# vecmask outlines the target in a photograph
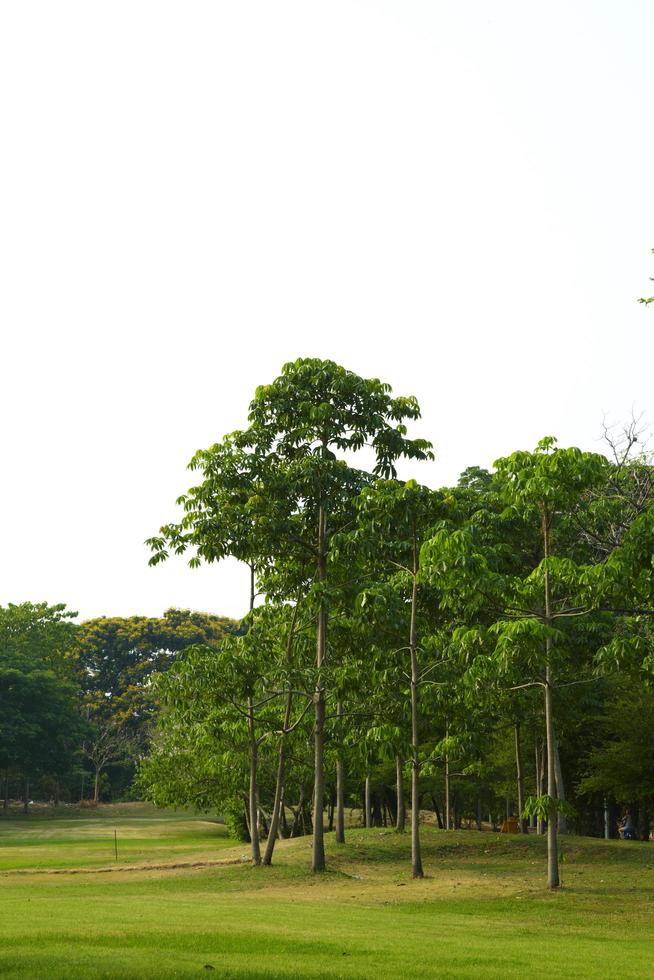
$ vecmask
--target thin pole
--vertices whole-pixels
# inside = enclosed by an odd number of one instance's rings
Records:
[[[117,838],[117,832],[118,831],[114,830],[114,840],[115,858],[116,862],[118,859]]]

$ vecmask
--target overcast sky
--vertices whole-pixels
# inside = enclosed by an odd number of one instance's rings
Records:
[[[0,601],[65,602],[82,616],[159,614],[171,604],[240,617],[247,604],[247,578],[235,564],[190,571],[182,558],[150,570],[143,539],[177,515],[173,500],[194,481],[184,468],[193,452],[243,424],[255,385],[274,379],[285,361],[301,356],[328,357],[419,399],[424,419],[412,430],[433,440],[437,462],[402,471],[436,487],[454,481],[464,466],[482,464],[553,433],[563,443],[598,449],[602,419],[624,420],[634,407],[652,420],[653,310],[636,305],[654,271],[653,5],[650,0],[561,0],[545,4],[519,0],[298,0],[75,3],[14,1],[0,5],[0,285],[2,439]]]

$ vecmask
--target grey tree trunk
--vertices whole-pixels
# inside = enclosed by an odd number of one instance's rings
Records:
[[[414,533],[414,543],[410,635],[409,641],[411,664],[411,710],[412,732],[411,740],[412,758],[411,838],[412,850],[412,878],[423,878],[424,874],[421,855],[419,823],[420,817],[420,801],[419,780],[420,776],[419,739],[419,675],[417,653],[417,630],[416,625],[417,603],[417,545]]]
[[[368,773],[365,778],[364,791],[364,827],[369,828],[372,826],[372,810],[371,797],[370,778]]]
[[[544,792],[545,771],[546,759],[546,748],[544,740],[541,739],[540,744],[538,738],[536,740],[536,790],[537,796],[542,796]],[[543,819],[539,816],[536,821],[537,835],[543,835],[544,829]]]
[[[261,859],[258,819],[258,800],[257,781],[258,747],[255,730],[254,712],[251,697],[248,701],[248,725],[250,737],[250,769],[249,792],[249,817],[252,861],[253,865],[261,865]]]
[[[396,825],[395,829],[399,832],[405,832],[406,814],[404,790],[404,760],[399,753],[396,757],[396,788],[397,802]]]
[[[250,745],[250,771],[248,805],[249,815],[249,829],[251,840],[251,847],[252,861],[254,865],[261,865],[258,813],[258,792],[257,783],[258,745],[256,737],[254,711],[252,698],[248,698],[248,726]],[[254,563],[250,563],[250,587],[249,608],[251,613],[254,607],[255,599],[255,568]]]
[[[251,840],[251,830],[249,808],[248,798],[244,794],[243,800],[244,816],[247,832]]]
[[[565,800],[565,790],[561,765],[558,741],[555,726],[553,729],[554,762],[557,798],[560,800]],[[567,819],[564,813],[558,813],[558,832],[562,834],[567,834]]]
[[[553,719],[550,668],[548,663],[546,670],[545,697],[546,732],[547,736],[547,788],[548,796],[555,802],[556,796],[556,787],[555,770],[553,754]],[[553,889],[560,886],[558,859],[557,814],[554,802],[549,807],[547,823],[547,843],[548,865],[547,879],[549,888]]]
[[[282,734],[279,752],[275,795],[269,831],[262,863],[268,867],[271,863],[275,845],[278,834],[283,802],[285,775],[285,744],[284,737]]]
[[[99,793],[101,770],[102,767],[96,767],[95,769],[94,788],[94,792],[93,801],[96,805],[99,801]]]
[[[315,709],[314,748],[314,803],[312,868],[314,872],[325,871],[324,831],[323,824],[324,796],[324,747],[325,697],[323,673],[326,657],[327,611],[324,605],[324,600],[321,600],[321,607],[318,613],[316,648],[317,681],[314,695]],[[318,520],[318,582],[325,582],[327,577],[326,558],[326,515],[324,509],[320,506]]]
[[[556,795],[556,788],[553,710],[552,700],[551,651],[551,639],[547,636],[545,656],[546,661],[545,678],[545,709],[547,752],[547,791],[551,801],[548,812],[547,827],[547,852],[548,858],[547,881],[549,889],[559,888],[560,884],[558,854]],[[544,622],[547,627],[552,625],[551,608],[551,588],[549,572],[546,570],[544,578],[545,609]],[[550,515],[548,509],[544,506],[542,519],[544,552],[545,559],[549,558],[550,550],[549,545]]]
[[[283,805],[286,771],[286,747],[285,738],[290,724],[293,695],[289,688],[286,698],[283,726],[280,743],[274,802],[270,828],[262,863],[267,866],[271,865],[274,848],[279,834],[280,821],[283,817]],[[292,650],[294,641],[296,620],[298,608],[296,603],[290,625],[286,650],[286,663],[290,668],[292,657]],[[251,592],[251,609],[254,602],[254,589],[252,581]]]
[[[345,768],[343,758],[339,749],[336,765],[336,840],[338,844],[345,844],[345,824],[344,813],[345,791]],[[339,700],[337,704],[337,718],[340,726],[343,715],[343,703]]]
[[[527,833],[528,829],[527,822],[523,816],[524,802],[524,793],[521,752],[520,729],[520,723],[516,720],[514,730],[515,740],[516,778],[518,815],[519,829],[521,833]]]
[[[445,758],[445,829],[449,831],[451,827],[450,788],[449,756],[449,753],[446,753]],[[447,734],[449,734],[449,725],[447,729]]]
[[[305,800],[304,799],[304,786],[301,786],[300,791],[300,797],[298,803],[297,809],[293,810],[294,818],[290,836],[293,838],[300,835],[300,826],[303,821],[304,815]]]
[[[436,819],[437,825],[439,829],[444,829],[444,824],[442,816],[434,793],[430,793],[431,797],[433,809]]]

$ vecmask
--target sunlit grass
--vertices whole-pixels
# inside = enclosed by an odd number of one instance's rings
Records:
[[[240,860],[248,846],[229,841],[221,824],[180,815],[148,814],[136,807],[120,821],[116,811],[56,822],[38,819],[0,823],[0,975],[30,977],[153,977],[196,976],[211,969],[220,977],[523,977],[527,976],[640,978],[654,975],[654,852],[649,845],[568,838],[563,842],[562,891],[550,894],[544,887],[545,840],[470,831],[453,833],[424,829],[426,880],[411,881],[408,836],[380,830],[349,830],[347,846],[338,848],[328,834],[329,873],[320,877],[310,873],[310,840],[302,838],[280,844],[273,868],[254,868],[244,863],[190,867],[201,862]],[[113,827],[125,849],[117,865],[113,858]]]
[[[85,868],[98,867],[116,863],[115,844],[117,840],[119,864],[147,862],[173,862],[177,859],[188,861],[215,858],[217,850],[234,844],[228,837],[224,826],[216,821],[190,817],[188,813],[164,814],[144,805],[102,807],[99,811],[62,811],[58,814],[45,816],[34,815],[0,820],[0,870]]]

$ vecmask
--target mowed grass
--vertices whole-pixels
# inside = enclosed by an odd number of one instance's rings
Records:
[[[273,868],[254,868],[241,861],[248,847],[229,841],[221,824],[184,815],[162,814],[138,805],[77,818],[0,821],[0,975],[27,977],[181,977],[207,975],[238,978],[309,977],[377,978],[450,977],[654,977],[654,845],[567,837],[563,845],[563,889],[550,894],[544,886],[545,840],[475,832],[445,833],[426,826],[423,833],[427,879],[411,881],[409,836],[381,830],[349,830],[347,846],[338,848],[328,834],[329,871],[323,876],[310,873],[310,839],[281,842]],[[113,856],[113,827],[118,829],[119,862]]]
[[[224,826],[215,820],[203,820],[192,815],[163,812],[145,804],[118,804],[104,806],[96,810],[75,811],[68,808],[48,812],[48,816],[42,816],[36,811],[26,818],[0,819],[0,871],[15,870],[94,868],[115,864],[114,830],[117,834],[119,864],[149,863],[216,859],[218,850],[235,844],[227,836]]]

